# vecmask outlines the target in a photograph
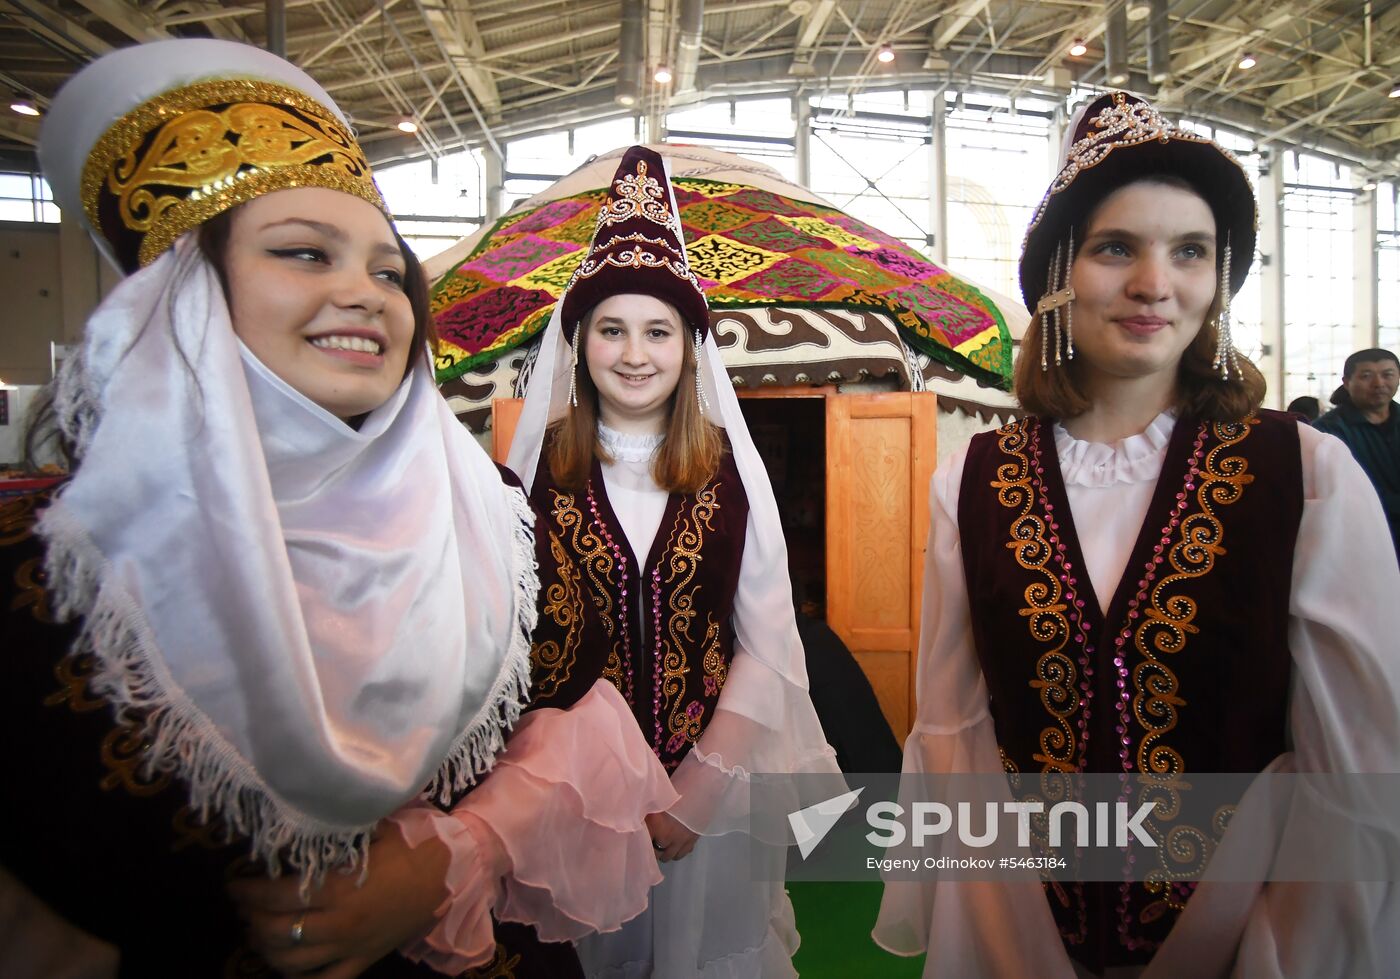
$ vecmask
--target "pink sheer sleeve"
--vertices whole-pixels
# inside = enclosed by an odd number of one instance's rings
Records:
[[[427,937],[402,950],[406,955],[450,974],[479,963],[482,950],[493,951],[489,917],[534,925],[543,941],[573,941],[589,933],[613,931],[646,908],[650,888],[662,880],[644,817],[668,809],[678,800],[665,771],[642,737],[625,701],[610,683],[602,679],[570,710],[542,709],[526,715],[511,736],[492,773],[450,813],[433,813],[428,807],[410,806],[394,817],[411,846],[435,835],[453,852],[446,882],[450,896],[439,911],[439,924]]]

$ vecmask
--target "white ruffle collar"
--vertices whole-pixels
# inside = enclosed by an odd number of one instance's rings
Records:
[[[650,462],[665,438],[665,434],[642,434],[626,433],[610,428],[600,422],[597,427],[598,440],[605,452],[617,462]]]
[[[1156,480],[1160,473],[1176,419],[1174,411],[1168,410],[1158,414],[1142,433],[1110,443],[1100,443],[1074,439],[1058,421],[1054,426],[1054,438],[1064,484],[1086,487],[1100,487],[1123,483],[1131,484]]]

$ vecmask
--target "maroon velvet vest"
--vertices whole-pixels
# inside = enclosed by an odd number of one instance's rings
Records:
[[[1291,663],[1286,634],[1294,548],[1302,510],[1302,468],[1296,422],[1277,412],[1264,411],[1242,424],[1177,423],[1171,436],[1160,476],[1123,576],[1103,615],[1087,575],[1049,424],[1033,417],[975,437],[969,448],[959,499],[958,516],[974,640],[990,697],[990,708],[1004,766],[1009,773],[1057,772],[1254,773],[1284,751]],[[1163,883],[1046,884],[1048,898],[1069,953],[1092,969],[1147,962],[1173,925],[1194,888],[1172,878],[1171,856],[1161,848]],[[1223,825],[1181,826],[1208,851],[1223,833]]]
[[[612,680],[629,704],[642,732],[668,771],[674,771],[708,724],[724,684],[733,655],[732,611],[746,535],[748,501],[731,453],[725,451],[717,474],[696,494],[671,494],[645,562],[637,560],[608,498],[598,463],[583,494],[560,490],[542,463],[532,494],[552,533],[564,544],[579,569],[608,639],[592,649],[604,676]],[[597,666],[582,664],[591,673]]]

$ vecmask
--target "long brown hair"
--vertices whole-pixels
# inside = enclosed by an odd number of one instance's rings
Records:
[[[684,329],[682,343],[684,350],[680,379],[671,400],[665,436],[652,464],[652,475],[659,488],[669,492],[685,494],[698,492],[716,475],[725,445],[719,428],[706,419],[697,398],[694,380],[697,363],[693,344],[685,341],[691,331]],[[585,346],[580,336],[579,363],[575,369],[577,404],[566,411],[564,417],[549,427],[545,437],[545,454],[553,480],[560,488],[574,493],[585,490],[595,458],[606,463],[613,461],[598,442],[598,394],[587,366]],[[590,310],[576,329],[585,331],[591,327],[592,314]]]
[[[1229,378],[1222,378],[1218,367],[1212,366],[1218,341],[1218,322],[1228,282],[1220,282],[1202,326],[1183,353],[1178,365],[1176,410],[1179,416],[1214,422],[1237,422],[1249,417],[1262,405],[1267,385],[1262,373],[1247,357],[1236,351],[1237,371],[1231,371]],[[1081,415],[1093,405],[1083,387],[1081,360],[1067,360],[1058,364],[1051,361],[1046,370],[1041,370],[1039,353],[1042,331],[1040,317],[1034,317],[1021,342],[1021,352],[1014,369],[1013,393],[1025,411],[1047,418],[1066,419]],[[1170,174],[1153,174],[1136,178],[1131,183],[1149,182],[1200,194],[1188,181]],[[1082,242],[1093,215],[1092,210],[1074,230],[1075,242]],[[1225,233],[1217,215],[1217,248],[1222,247]]]

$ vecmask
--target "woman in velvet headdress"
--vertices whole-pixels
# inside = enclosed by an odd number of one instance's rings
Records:
[[[432,383],[427,295],[418,265],[394,229],[355,138],[329,97],[305,74],[259,49],[220,41],[178,40],[116,51],[84,69],[60,92],[45,122],[39,156],[67,220],[81,220],[127,276],[89,318],[80,351],[63,366],[49,416],[75,465],[57,492],[5,503],[0,548],[5,576],[3,711],[11,752],[0,864],[75,927],[116,948],[123,975],[260,975],[268,968],[333,976],[450,972],[507,958],[518,975],[576,975],[571,939],[639,913],[656,874],[643,816],[674,798],[612,685],[568,668],[590,625],[568,568],[526,501],[457,423]],[[249,922],[250,952],[224,890],[229,883]]]
[[[981,434],[940,468],[933,479],[916,722],[905,748],[906,773],[1148,773],[1185,779],[1205,772],[1392,772],[1400,770],[1400,665],[1385,614],[1400,588],[1378,501],[1343,445],[1281,413],[1263,410],[1264,378],[1230,342],[1229,305],[1253,262],[1256,223],[1253,193],[1237,160],[1211,140],[1170,124],[1150,105],[1121,91],[1093,100],[1072,124],[1064,163],[1026,232],[1020,267],[1023,296],[1034,316],[1015,374],[1015,391],[1026,415],[996,432]],[[1161,848],[1162,868],[1138,867],[1127,883],[888,882],[875,938],[898,954],[928,951],[926,976],[1103,975],[1381,976],[1394,970],[1395,900],[1384,884],[1200,885],[1175,879],[1183,852]],[[1248,825],[1224,836],[1223,849],[1262,841]],[[1383,850],[1395,842],[1393,818],[1371,825]],[[1215,846],[1212,836],[1181,827],[1201,847]]]
[[[623,156],[598,219],[594,240],[546,329],[509,458],[550,525],[578,561],[607,629],[604,672],[628,701],[641,732],[670,773],[680,801],[649,821],[667,879],[653,891],[648,911],[615,934],[592,936],[579,944],[585,968],[591,975],[790,976],[797,934],[782,883],[786,838],[750,839],[749,773],[837,772],[808,694],[805,662],[794,619],[785,543],[770,482],[750,437],[710,330],[705,298],[688,265],[675,204],[660,155],[635,146]]]

